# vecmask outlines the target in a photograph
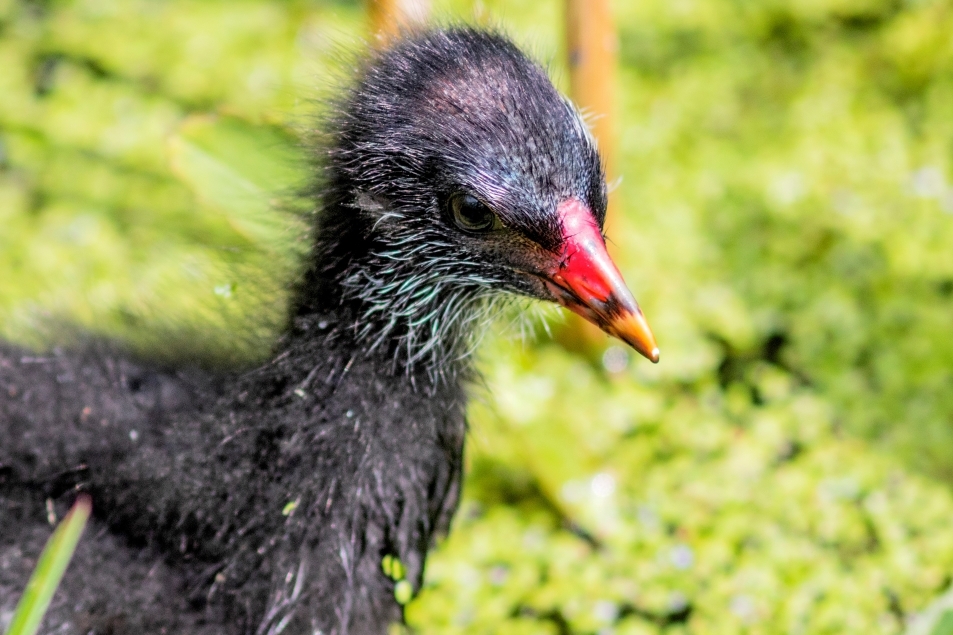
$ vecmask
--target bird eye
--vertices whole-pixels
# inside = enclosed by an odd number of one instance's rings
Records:
[[[453,196],[450,200],[450,209],[455,223],[460,229],[470,232],[484,232],[500,228],[502,224],[496,214],[472,194],[460,193]]]

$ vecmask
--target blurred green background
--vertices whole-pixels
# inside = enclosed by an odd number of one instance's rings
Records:
[[[619,191],[614,240],[618,261],[660,340],[662,362],[654,367],[611,342],[571,345],[571,333],[552,319],[558,345],[545,334],[524,344],[511,333],[488,340],[481,354],[488,387],[473,403],[465,499],[449,537],[430,558],[425,588],[407,609],[409,623],[420,633],[685,634],[758,633],[953,633],[953,613],[924,610],[950,587],[953,570],[953,2],[936,0],[619,0],[614,5],[620,37]],[[300,158],[325,96],[346,71],[347,54],[366,33],[364,10],[356,1],[0,0],[0,336],[35,347],[68,339],[66,323],[119,338],[158,357],[186,350],[216,364],[261,356],[283,315],[283,291],[305,248],[301,215],[273,209],[304,171]],[[557,84],[566,88],[561,0],[522,2],[456,0],[434,3],[437,18],[499,24],[550,68]],[[223,121],[240,133],[214,138]]]

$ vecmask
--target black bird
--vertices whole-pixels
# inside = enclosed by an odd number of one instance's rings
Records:
[[[474,377],[469,354],[495,300],[512,293],[559,302],[657,361],[659,352],[641,312],[607,254],[601,230],[606,210],[606,189],[599,154],[579,114],[553,87],[544,72],[501,35],[464,28],[420,32],[369,54],[327,125],[329,141],[317,152],[315,196],[320,200],[309,264],[295,291],[293,308],[270,362],[248,371],[223,373],[155,367],[103,341],[40,355],[0,345],[0,617],[10,610],[49,531],[48,515],[61,515],[79,491],[92,496],[95,515],[44,626],[50,633],[382,633],[402,615],[393,580],[381,570],[385,557],[399,559],[414,590],[421,583],[426,553],[435,536],[446,530],[459,498],[468,386]]]

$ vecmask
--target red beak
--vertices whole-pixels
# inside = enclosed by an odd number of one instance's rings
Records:
[[[654,337],[636,301],[626,286],[618,269],[609,256],[599,227],[591,211],[582,203],[574,198],[560,204],[557,211],[562,221],[564,240],[559,266],[546,282],[550,290],[561,305],[580,315],[606,332],[623,340],[652,362],[658,363],[659,351]]]

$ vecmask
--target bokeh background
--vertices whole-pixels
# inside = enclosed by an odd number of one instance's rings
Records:
[[[424,588],[407,608],[408,622],[417,633],[685,634],[774,633],[953,633],[953,513],[953,1],[949,0],[618,0],[613,6],[619,40],[614,253],[659,338],[663,362],[654,367],[607,339],[594,338],[549,311],[550,334],[522,341],[503,319],[480,353],[486,380],[472,407],[465,498],[450,535],[431,556]],[[0,337],[35,347],[67,342],[76,327],[115,337],[152,356],[188,355],[228,365],[262,355],[282,318],[286,287],[303,254],[302,217],[277,202],[306,173],[302,157],[318,116],[368,30],[365,6],[355,1],[0,0]],[[562,0],[521,1],[435,0],[435,17],[501,26],[549,68],[558,86],[567,88]]]

